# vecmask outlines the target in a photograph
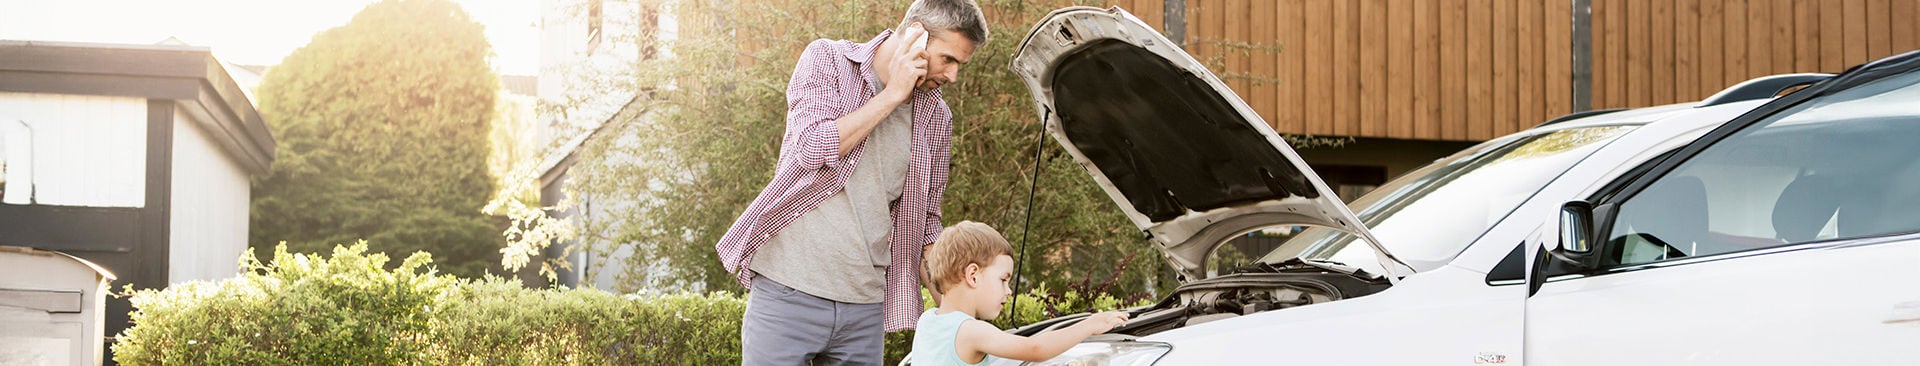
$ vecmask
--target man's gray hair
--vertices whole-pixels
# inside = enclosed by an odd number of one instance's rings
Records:
[[[974,0],[915,0],[910,6],[899,27],[903,29],[918,21],[928,30],[948,31],[960,33],[977,45],[983,45],[987,41],[988,33],[983,13]]]

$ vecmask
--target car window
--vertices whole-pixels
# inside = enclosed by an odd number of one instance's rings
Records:
[[[1349,204],[1385,247],[1417,270],[1423,271],[1443,265],[1551,180],[1604,144],[1632,129],[1638,125],[1615,125],[1565,129],[1521,138],[1500,145],[1486,146],[1441,160],[1395,179]],[[1353,236],[1336,230],[1312,226],[1261,257],[1260,262],[1275,263],[1296,257],[1334,261],[1379,272],[1373,250]]]
[[[1764,248],[1797,243],[1871,236],[1920,230],[1920,188],[1920,142],[1920,84],[1920,73],[1892,77],[1813,99],[1756,123],[1717,142],[1621,202],[1611,228],[1605,256],[1611,264],[1633,264]]]

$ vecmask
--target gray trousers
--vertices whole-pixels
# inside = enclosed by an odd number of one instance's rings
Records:
[[[742,324],[742,365],[881,365],[883,361],[884,336],[881,304],[849,304],[817,297],[757,275],[753,280]]]

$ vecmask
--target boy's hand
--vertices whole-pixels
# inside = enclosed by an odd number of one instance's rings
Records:
[[[984,358],[983,354],[1024,361],[1039,362],[1056,357],[1075,345],[1094,335],[1103,334],[1126,322],[1128,315],[1123,312],[1113,311],[1094,314],[1064,329],[1044,332],[1030,337],[1024,337],[1003,331],[984,321],[972,320],[963,324],[955,342],[956,351],[962,357],[962,361]]]
[[[1125,323],[1129,317],[1127,313],[1116,311],[1095,313],[1081,323],[1088,323],[1095,324],[1096,334],[1104,333]]]

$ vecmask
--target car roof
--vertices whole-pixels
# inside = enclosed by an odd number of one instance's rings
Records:
[[[1584,117],[1537,127],[1531,130],[1550,131],[1608,125],[1633,124],[1644,124],[1659,120],[1670,115],[1693,109],[1697,102],[1688,102],[1623,110]]]
[[[1696,102],[1681,103],[1624,110],[1590,116],[1533,128],[1521,132],[1515,135],[1524,135],[1590,127],[1624,125],[1641,125],[1657,122],[1693,111],[1717,109],[1752,109],[1773,99],[1768,98],[1705,106],[1701,106]]]
[[[1814,73],[1769,75],[1750,79],[1729,87],[1701,101],[1630,109],[1592,110],[1573,113],[1553,119],[1522,132],[1544,132],[1562,130],[1549,127],[1579,128],[1609,125],[1642,124],[1660,120],[1690,110],[1712,110],[1716,108],[1739,108],[1746,111],[1763,103],[1752,103],[1752,101],[1768,101],[1789,90],[1830,79],[1835,75]],[[1726,105],[1740,105],[1736,107],[1726,107]]]

